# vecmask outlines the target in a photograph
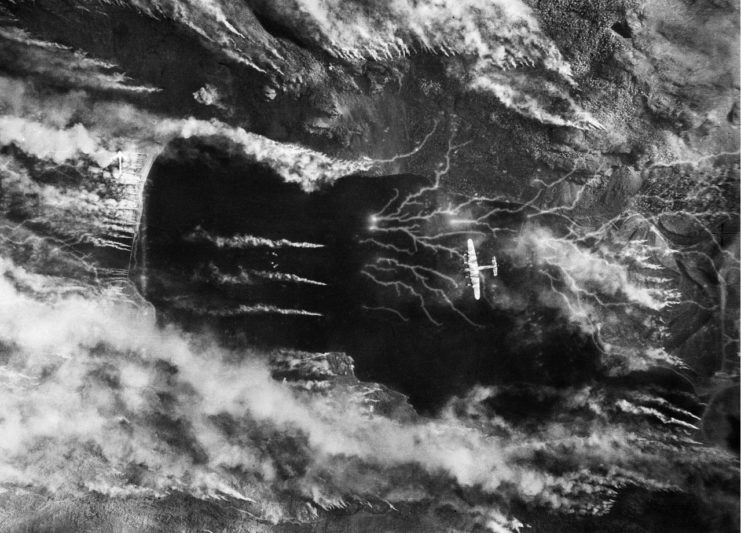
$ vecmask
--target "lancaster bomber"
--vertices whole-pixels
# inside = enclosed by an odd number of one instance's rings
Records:
[[[473,290],[475,300],[479,300],[481,296],[481,286],[482,280],[481,275],[481,271],[486,270],[491,270],[493,278],[498,275],[498,264],[495,256],[492,256],[492,264],[487,266],[480,267],[478,263],[475,247],[472,239],[467,239],[467,251],[465,255],[465,265],[470,284]]]

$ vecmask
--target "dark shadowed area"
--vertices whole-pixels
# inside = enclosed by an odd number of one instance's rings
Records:
[[[475,301],[463,274],[465,266],[455,259],[419,249],[412,259],[422,267],[446,269],[460,280],[453,307],[439,298],[426,305],[439,325],[429,319],[417,299],[379,285],[360,273],[363,267],[378,258],[380,251],[364,242],[374,236],[368,220],[394,197],[416,191],[430,182],[422,177],[407,175],[366,178],[349,176],[312,194],[303,191],[298,185],[284,182],[268,168],[250,162],[221,143],[193,140],[173,142],[152,167],[146,191],[144,246],[147,263],[141,263],[147,280],[146,295],[166,317],[192,328],[208,327],[225,334],[227,341],[239,346],[346,352],[355,359],[359,378],[384,383],[409,395],[413,404],[425,412],[440,406],[453,394],[462,394],[473,385],[518,382],[563,386],[577,385],[593,377],[599,364],[599,352],[592,339],[568,324],[557,312],[537,302],[537,284],[545,283],[533,270],[502,264],[500,281],[531,298],[525,309],[509,311],[498,309],[485,300]],[[192,237],[206,234],[224,236],[248,235],[261,238],[322,245],[310,248],[257,246],[231,247]],[[277,312],[244,312],[228,317],[204,316],[206,310],[261,306],[312,312],[319,316],[288,315]],[[499,227],[519,228],[524,217],[512,213],[492,222]],[[250,273],[239,282],[220,282],[213,272]],[[269,279],[264,272],[285,273],[322,284],[304,283],[289,279]],[[482,249],[497,251],[497,240],[492,236]],[[466,234],[455,236],[452,243],[463,250]],[[442,206],[450,199],[440,192],[435,199]],[[529,329],[540,332],[536,338],[522,334]],[[404,272],[392,275],[403,281]],[[388,242],[402,246],[393,236]]]

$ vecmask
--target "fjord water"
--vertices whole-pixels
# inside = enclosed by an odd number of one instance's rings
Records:
[[[512,291],[521,291],[528,304],[523,308],[509,309],[488,298],[476,301],[466,283],[465,266],[454,257],[424,249],[413,249],[402,235],[378,234],[370,221],[394,196],[402,198],[431,183],[425,177],[406,175],[375,177],[348,176],[315,192],[305,192],[298,184],[286,183],[266,167],[252,163],[209,142],[176,140],[152,168],[146,190],[144,239],[146,295],[166,321],[173,320],[192,330],[209,330],[231,347],[264,349],[287,348],[314,351],[344,351],[354,358],[360,379],[381,382],[408,395],[416,408],[426,412],[440,406],[450,395],[464,392],[474,384],[522,382],[570,385],[590,378],[598,363],[598,350],[591,338],[570,327],[553,310],[538,303],[535,283],[544,283],[535,271],[501,261],[497,281]],[[432,279],[410,279],[407,273],[387,267],[381,285],[367,275],[367,266],[386,256],[444,274],[457,281],[457,286],[447,285],[445,298],[431,293],[423,286]],[[515,230],[523,223],[520,214],[500,215],[495,224]],[[426,201],[444,205],[449,199],[445,192],[434,192]],[[482,253],[497,253],[497,239],[490,237],[481,248]],[[368,241],[373,238],[410,251],[398,253]],[[454,236],[445,244],[465,249],[466,236]],[[392,282],[404,282],[409,289]]]

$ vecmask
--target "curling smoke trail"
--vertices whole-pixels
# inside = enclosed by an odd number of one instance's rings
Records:
[[[283,248],[306,248],[311,249],[324,248],[323,244],[304,242],[291,241],[286,239],[272,239],[248,235],[234,235],[229,237],[214,235],[198,226],[193,232],[186,237],[186,240],[194,242],[209,242],[219,248],[227,248],[240,249],[264,247],[272,249]]]
[[[180,304],[184,308],[195,313],[219,317],[233,317],[242,315],[271,314],[288,315],[314,317],[322,317],[322,313],[300,309],[282,308],[272,305],[259,304],[253,305],[241,305],[233,309],[213,308],[204,308]]]
[[[303,277],[295,274],[283,272],[255,270],[240,268],[239,273],[235,275],[222,272],[212,262],[207,268],[203,268],[204,272],[195,276],[195,279],[200,280],[212,281],[222,285],[253,285],[263,280],[319,286],[327,286],[327,283]]]
[[[234,366],[220,361],[213,349],[199,355],[176,331],[158,331],[122,307],[71,298],[52,305],[22,297],[5,281],[0,283],[4,304],[0,309],[0,332],[4,340],[12,339],[19,351],[7,375],[23,393],[3,390],[3,418],[4,483],[27,482],[50,484],[56,490],[69,490],[76,477],[64,469],[56,479],[43,479],[43,466],[24,454],[40,438],[51,455],[91,439],[98,447],[86,461],[98,472],[89,488],[113,494],[142,490],[157,494],[172,490],[186,490],[200,497],[214,497],[220,494],[247,502],[270,499],[270,495],[243,484],[222,469],[236,466],[263,469],[263,475],[270,480],[271,461],[252,448],[232,442],[220,432],[213,416],[221,413],[243,418],[246,412],[256,419],[287,428],[295,426],[308,433],[308,445],[329,454],[350,454],[382,465],[421,460],[430,462],[432,470],[457,471],[463,483],[478,483],[480,463],[471,457],[464,442],[489,449],[491,472],[506,477],[512,475],[499,457],[498,447],[468,431],[458,436],[440,425],[404,428],[389,420],[369,418],[350,404],[344,405],[342,425],[336,427],[330,405],[303,406],[286,387],[273,383],[260,363],[254,361]],[[151,445],[158,440],[156,427],[148,419],[167,407],[146,391],[152,387],[170,395],[182,420],[176,430],[183,438],[192,439],[201,459],[190,457],[191,444],[172,442],[164,447]],[[130,487],[104,468],[107,461],[122,466],[132,460],[148,466],[141,487]],[[460,450],[451,458],[447,446],[429,445],[423,435],[430,432]],[[168,365],[177,369],[177,383],[162,381]],[[45,336],[32,335],[25,327],[44,328]],[[103,341],[106,351],[92,354]],[[71,319],[73,309],[75,327],[59,318]],[[51,375],[42,370],[51,364],[54,370]],[[136,327],[137,336],[130,335],[129,327]],[[130,354],[120,359],[121,352]]]

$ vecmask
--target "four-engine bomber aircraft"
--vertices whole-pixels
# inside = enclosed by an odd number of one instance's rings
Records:
[[[498,275],[498,264],[495,256],[492,256],[492,264],[487,266],[480,267],[478,263],[475,247],[472,239],[467,239],[467,250],[465,260],[466,271],[473,290],[475,300],[479,300],[481,296],[481,286],[482,282],[481,271],[486,270],[491,270],[493,278]]]

